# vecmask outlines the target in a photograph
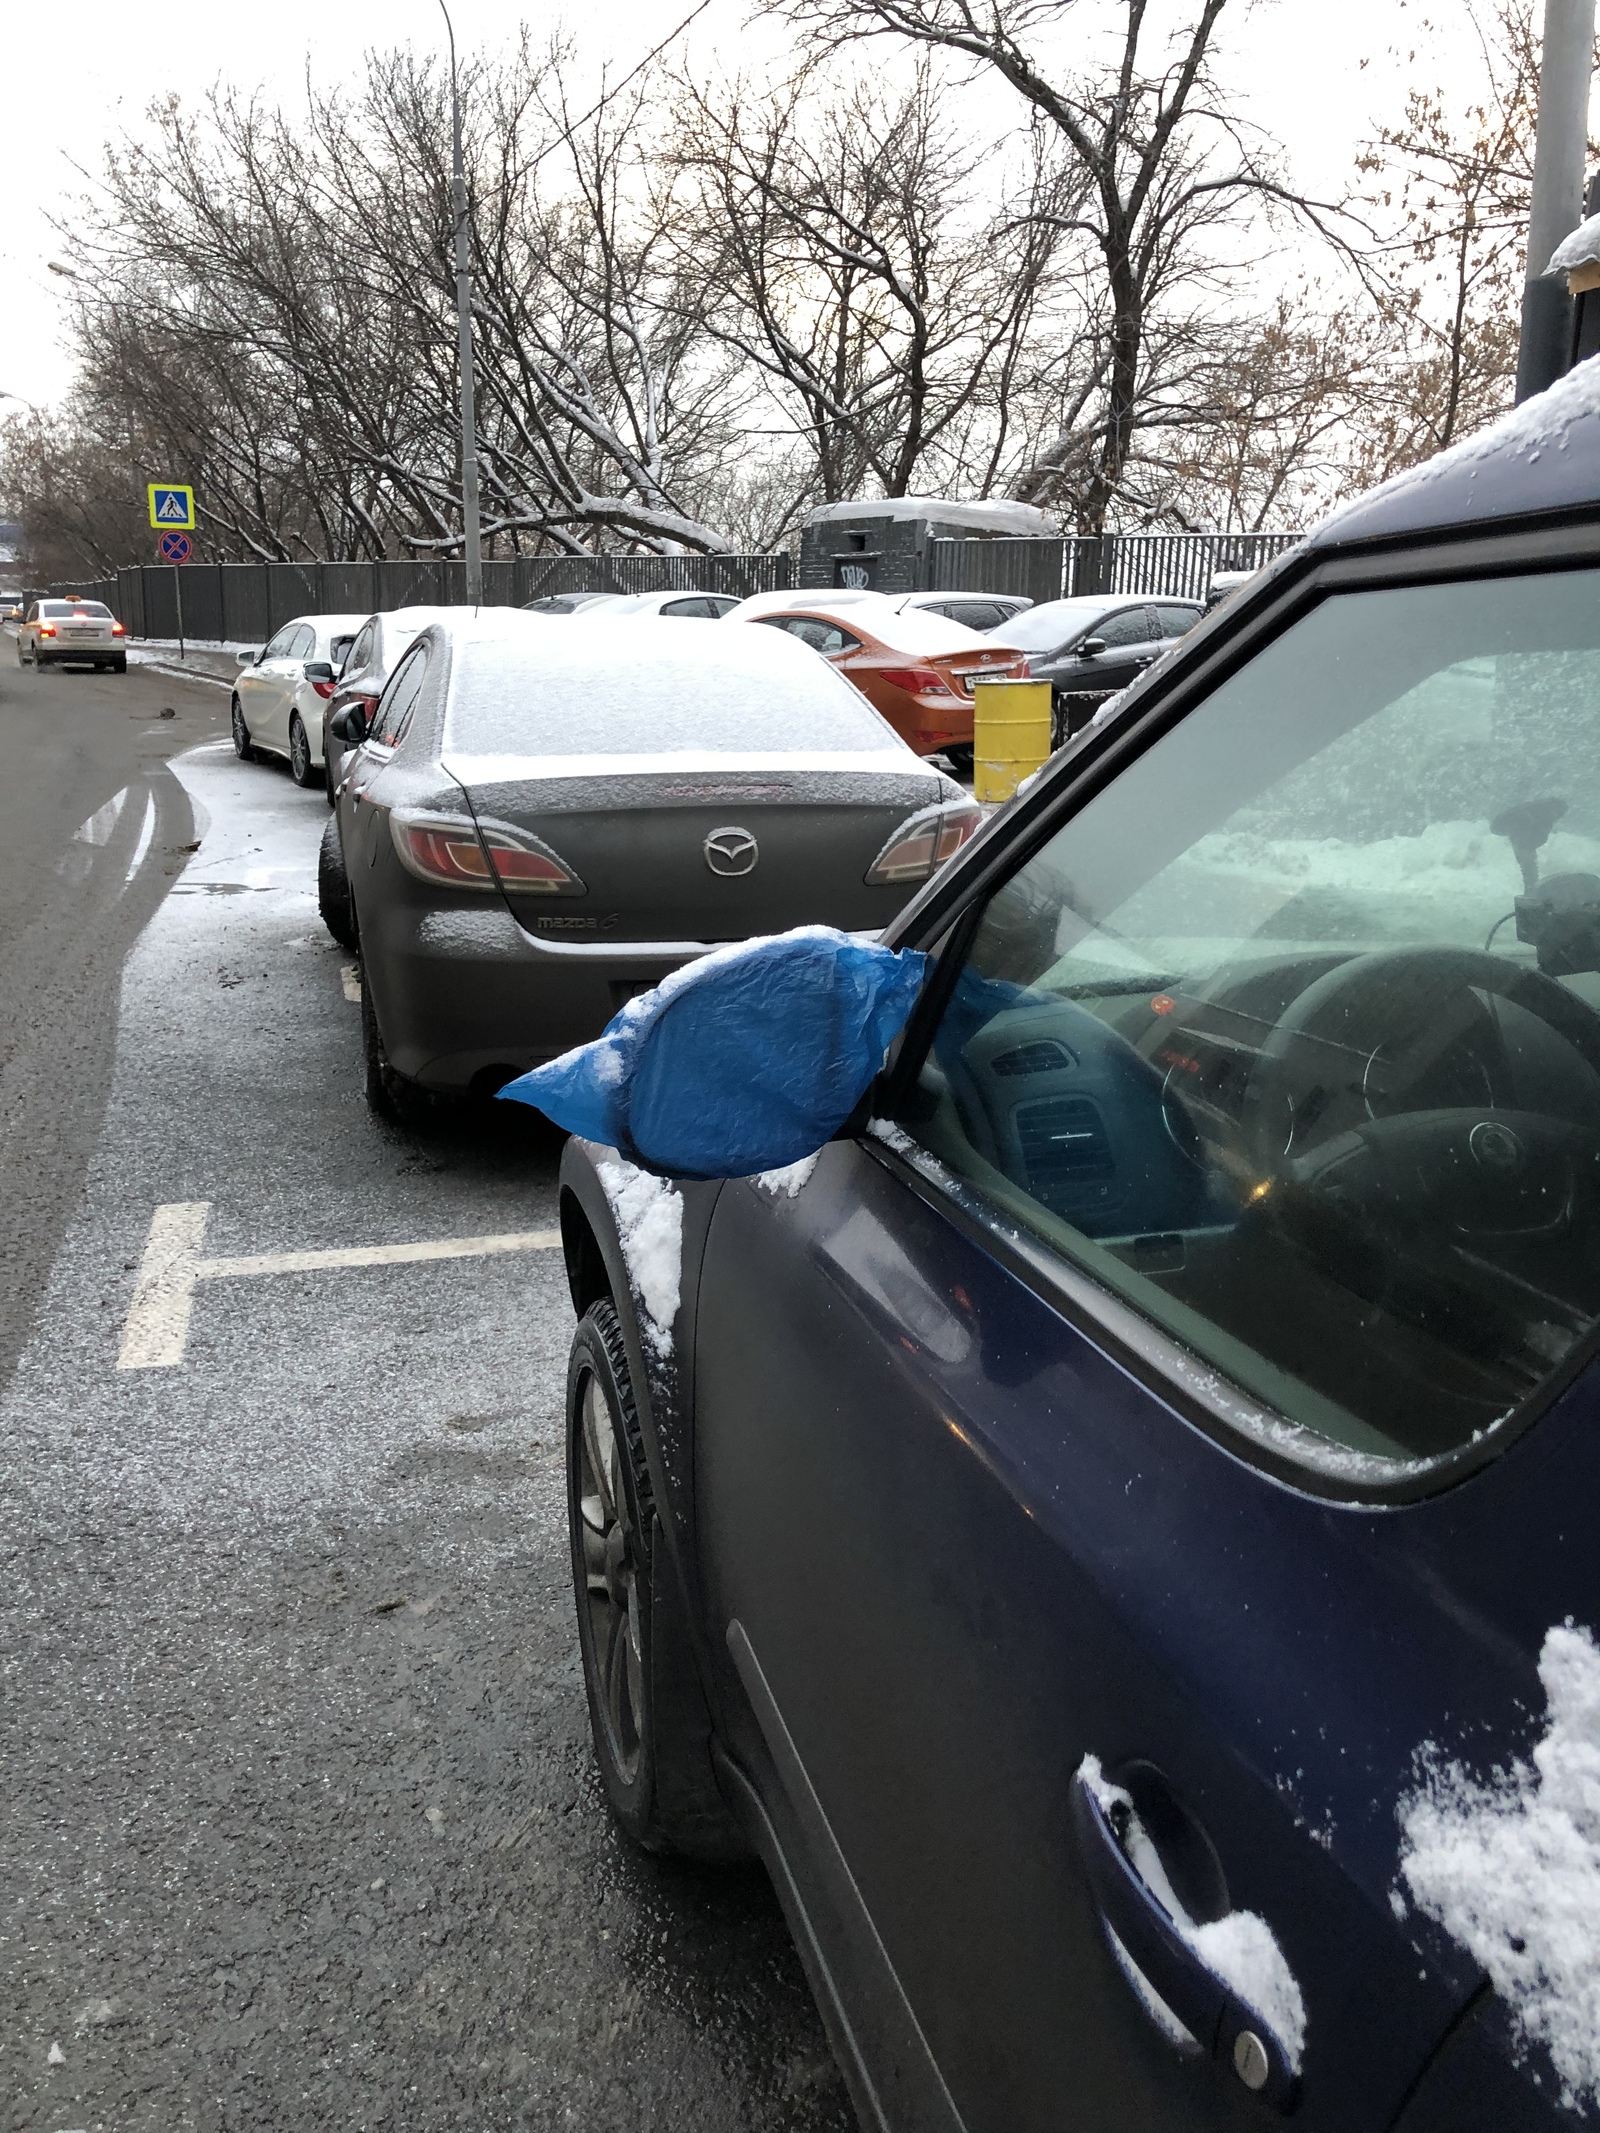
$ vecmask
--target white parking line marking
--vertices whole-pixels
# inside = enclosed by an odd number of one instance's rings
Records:
[[[123,1333],[117,1368],[123,1370],[171,1366],[182,1362],[189,1326],[199,1249],[203,1242],[211,1203],[170,1203],[156,1207]]]
[[[340,967],[340,976],[345,1000],[353,1004],[360,1004],[362,996],[360,976],[358,966],[352,964]]]
[[[561,1242],[559,1230],[517,1232],[389,1245],[322,1249],[283,1253],[207,1258],[200,1256],[212,1203],[168,1203],[155,1209],[118,1357],[117,1370],[175,1367],[183,1362],[196,1285],[199,1281],[448,1260],[556,1248]]]

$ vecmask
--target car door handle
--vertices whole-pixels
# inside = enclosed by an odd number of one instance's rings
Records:
[[[1299,2082],[1283,2045],[1268,2026],[1201,1957],[1128,1858],[1105,1809],[1079,1771],[1072,1780],[1069,1811],[1097,1911],[1136,1969],[1208,2056],[1227,2067],[1265,2102],[1286,2113],[1298,2100]]]

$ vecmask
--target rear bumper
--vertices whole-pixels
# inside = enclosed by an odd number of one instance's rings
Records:
[[[84,664],[114,662],[120,665],[126,665],[126,647],[115,643],[95,645],[77,644],[65,647],[36,645],[32,655],[37,664]]]
[[[700,943],[572,945],[530,941],[503,906],[486,904],[480,909],[417,914],[401,909],[363,914],[363,965],[388,1057],[397,1071],[440,1092],[465,1092],[482,1076],[525,1071],[599,1035],[621,1004],[700,952]]]

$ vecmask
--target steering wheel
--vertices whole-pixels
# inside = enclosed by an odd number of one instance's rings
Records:
[[[1482,1235],[1568,1231],[1592,1214],[1600,1181],[1600,1017],[1550,976],[1479,951],[1426,946],[1356,956],[1333,967],[1301,992],[1276,1023],[1260,1052],[1246,1096],[1247,1133],[1261,1198],[1283,1190],[1387,1233],[1456,1231]],[[1568,1045],[1596,1079],[1590,1099],[1569,1105],[1570,1115],[1512,1107],[1474,1036],[1490,1036],[1496,999],[1535,1016]]]

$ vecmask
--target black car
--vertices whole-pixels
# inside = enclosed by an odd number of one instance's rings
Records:
[[[377,1110],[418,1120],[438,1097],[480,1094],[598,1034],[620,1005],[711,946],[812,922],[875,932],[894,918],[919,883],[977,827],[980,812],[957,784],[916,757],[848,682],[781,632],[730,630],[708,621],[630,620],[625,629],[557,631],[514,610],[453,610],[428,626],[398,663],[368,723],[354,704],[332,723],[349,752],[322,851],[322,908],[335,937],[360,946],[367,1096]]]
[[[1082,596],[1039,604],[1009,618],[992,633],[1027,653],[1030,677],[1052,682],[1056,745],[1083,728],[1107,698],[1123,689],[1192,628],[1202,615],[1199,604],[1176,600],[1133,599],[1119,596]]]
[[[1600,397],[1590,365],[1496,429],[1377,491],[1236,594],[931,881],[885,936],[929,957],[918,1006],[855,1115],[817,1155],[758,1178],[676,1183],[576,1139],[563,1157],[561,1222],[577,1328],[568,1383],[569,1518],[580,1637],[598,1763],[616,1819],[647,1846],[767,1862],[865,2125],[893,2133],[1186,2133],[1292,2122],[1308,2133],[1556,2133],[1600,2109],[1600,1546]],[[778,1005],[760,1042],[780,1060],[831,1048]],[[715,1010],[718,969],[672,996],[680,1042],[696,993]],[[677,1166],[715,1180],[689,1134]]]

